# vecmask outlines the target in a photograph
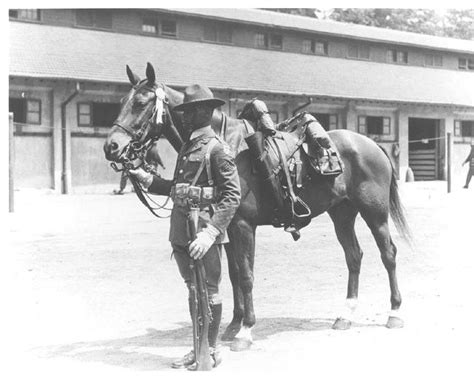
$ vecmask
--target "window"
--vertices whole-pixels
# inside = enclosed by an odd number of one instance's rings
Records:
[[[108,127],[112,126],[120,111],[120,104],[112,103],[78,103],[77,107],[78,119],[78,126],[87,126],[104,127]]]
[[[408,64],[408,53],[405,51],[401,51],[393,49],[389,49],[387,52],[387,62],[392,63]]]
[[[78,112],[78,126],[91,126],[91,105],[87,103],[79,103],[77,104]]]
[[[93,27],[93,28],[110,29],[112,28],[112,18],[111,11],[106,9],[77,9],[76,12],[76,24],[80,26]]]
[[[255,43],[256,47],[261,48],[267,48],[268,46],[268,39],[267,34],[261,33],[257,33],[255,36]]]
[[[460,58],[458,60],[458,68],[461,69],[470,70],[474,70],[474,59]]]
[[[215,42],[228,43],[232,43],[232,30],[225,26],[217,26],[212,24],[210,25],[205,25],[204,28],[203,39],[207,41]]]
[[[368,60],[370,57],[370,49],[368,46],[360,45],[350,45],[348,49],[348,57],[352,58],[363,59]]]
[[[281,50],[282,48],[283,41],[282,39],[282,35],[278,34],[258,33],[255,36],[255,43],[256,47],[261,48],[268,48],[276,50]]]
[[[370,135],[390,135],[390,117],[370,116],[359,116],[358,123],[358,129],[359,133]]]
[[[158,32],[158,21],[156,17],[152,16],[144,16],[142,26],[142,31],[146,33],[155,34],[159,33]]]
[[[311,114],[316,118],[321,125],[326,131],[330,130],[334,130],[337,129],[337,114],[316,113]]]
[[[41,101],[33,99],[11,98],[9,100],[9,112],[13,112],[14,116],[14,122],[28,124],[32,124],[41,125]]]
[[[40,10],[36,9],[10,9],[9,12],[9,17],[13,19],[26,20],[35,21],[39,21],[40,19]]]
[[[474,138],[474,120],[455,120],[454,125],[454,135],[458,137],[463,137]]]
[[[441,67],[443,64],[442,57],[441,55],[427,54],[425,57],[424,63],[425,61],[425,66],[437,67]]]
[[[308,39],[304,39],[306,40],[303,40],[303,53],[319,54],[323,55],[327,55],[327,43]]]
[[[161,23],[161,35],[168,36],[173,36],[173,37],[177,35],[177,32],[176,21],[172,20],[162,20]]]

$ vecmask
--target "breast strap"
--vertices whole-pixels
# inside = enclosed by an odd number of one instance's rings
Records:
[[[203,159],[197,172],[190,185],[193,186],[196,184],[205,167],[206,167],[207,176],[208,180],[208,184],[209,186],[213,186],[214,182],[212,178],[211,167],[210,160],[211,152],[214,147],[218,142],[218,138],[214,137],[208,142],[206,153],[204,159]]]

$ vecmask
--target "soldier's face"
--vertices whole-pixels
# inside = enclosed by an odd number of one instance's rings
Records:
[[[206,106],[194,106],[196,107],[189,108],[184,111],[183,118],[183,122],[185,129],[189,130],[193,130],[209,125],[211,121],[212,117],[213,109]]]

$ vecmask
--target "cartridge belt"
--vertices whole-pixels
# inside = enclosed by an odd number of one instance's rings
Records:
[[[178,183],[172,186],[171,191],[170,197],[172,198],[174,204],[180,206],[187,206],[190,204],[198,205],[203,208],[212,204],[216,202],[216,191],[215,187],[198,186],[194,186],[189,183]]]

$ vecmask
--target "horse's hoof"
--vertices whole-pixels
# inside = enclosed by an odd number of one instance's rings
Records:
[[[241,338],[235,338],[230,347],[230,350],[236,352],[244,351],[250,349],[250,348],[252,344],[252,340]]]
[[[394,316],[389,316],[388,321],[387,319],[386,327],[390,329],[403,328],[404,324],[403,320],[401,318]]]
[[[351,321],[348,320],[343,318],[337,318],[332,326],[332,329],[337,330],[346,330],[350,329],[351,325]]]
[[[233,326],[229,325],[226,329],[221,337],[221,340],[224,341],[232,341],[239,332],[241,328],[240,326]]]

